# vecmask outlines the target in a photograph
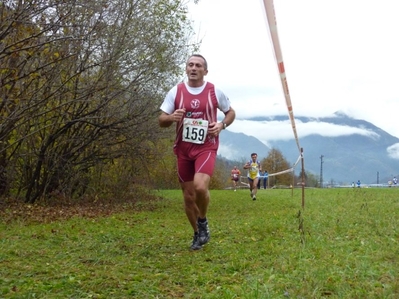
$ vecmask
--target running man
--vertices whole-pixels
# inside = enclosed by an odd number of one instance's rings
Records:
[[[191,250],[198,250],[211,239],[208,225],[207,212],[210,199],[209,185],[214,169],[219,142],[219,134],[235,120],[235,111],[231,106],[229,98],[213,84],[204,80],[204,76],[208,75],[207,61],[202,55],[194,54],[188,58],[185,69],[188,80],[175,85],[167,94],[160,108],[159,127],[170,127],[174,122],[176,126],[176,137],[174,145],[174,152],[177,158],[177,172],[183,195],[186,216],[194,232],[191,246]],[[217,113],[218,109],[225,115],[221,122],[217,122]]]
[[[233,166],[235,167],[231,170],[231,179],[233,183],[234,191],[236,191],[237,184],[239,180],[240,174],[241,176],[241,172],[238,168],[237,170],[237,166]]]
[[[247,176],[249,184],[250,189],[250,193],[252,200],[256,200],[257,188],[257,186],[260,174],[261,169],[261,165],[257,158],[258,157],[256,153],[252,153],[251,156],[251,160],[246,163],[243,168],[247,170]]]

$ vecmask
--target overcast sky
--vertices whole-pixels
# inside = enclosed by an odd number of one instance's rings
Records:
[[[369,121],[399,139],[398,121],[399,106],[399,0],[274,0],[277,27],[293,109],[295,116],[308,116],[317,117],[329,116],[339,110],[352,117]],[[209,67],[209,72],[205,79],[216,85],[228,95],[237,113],[237,119],[229,130],[255,136],[265,143],[271,139],[293,138],[293,134],[289,121],[285,124],[256,124],[242,119],[258,116],[288,115],[262,0],[200,0],[198,4],[189,3],[190,17],[194,20],[195,40],[202,40],[201,53],[206,57]],[[297,130],[299,137],[314,133],[334,135],[357,133],[368,134],[361,130],[317,124],[302,124],[297,122]]]

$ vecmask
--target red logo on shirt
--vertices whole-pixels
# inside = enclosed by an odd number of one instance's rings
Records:
[[[195,99],[191,101],[191,108],[196,109],[197,107],[198,109],[200,105],[200,101],[197,99]]]

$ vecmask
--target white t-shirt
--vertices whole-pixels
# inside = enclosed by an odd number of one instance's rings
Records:
[[[175,100],[177,92],[177,85],[176,85],[168,92],[160,108],[162,111],[168,114],[172,114],[175,110]],[[215,92],[218,103],[218,106],[221,111],[226,112],[230,109],[231,104],[229,98],[219,89],[215,87]],[[206,86],[206,82],[200,87],[190,87],[186,82],[184,83],[189,93],[190,93],[194,95],[200,94]]]

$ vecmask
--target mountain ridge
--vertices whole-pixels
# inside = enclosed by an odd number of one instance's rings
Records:
[[[399,149],[399,139],[370,123],[364,120],[352,118],[342,113],[338,112],[331,117],[295,117],[296,122],[307,123],[324,123],[359,129],[358,133],[343,134],[338,136],[323,136],[322,132],[317,132],[299,138],[300,145],[303,149],[305,170],[318,176],[323,175],[323,185],[330,184],[349,184],[358,180],[368,184],[385,183],[399,174],[399,155],[393,157],[388,150],[396,145]],[[279,149],[290,164],[296,162],[300,154],[293,136],[287,140],[267,140],[267,144],[254,137],[241,133],[237,133],[226,130],[220,137],[220,146],[218,154],[226,159],[238,161],[243,161],[249,158],[251,152],[257,152],[260,159],[266,158],[271,148]],[[260,123],[290,120],[287,116],[278,115],[267,117],[255,117],[247,120]],[[301,170],[297,166],[296,175]]]

